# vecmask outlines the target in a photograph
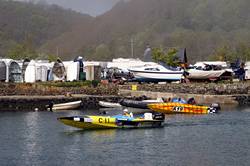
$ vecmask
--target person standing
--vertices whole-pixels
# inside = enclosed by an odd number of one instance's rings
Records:
[[[243,63],[241,63],[240,68],[238,70],[239,79],[240,81],[244,81],[245,79],[245,68],[244,70],[245,64]]]

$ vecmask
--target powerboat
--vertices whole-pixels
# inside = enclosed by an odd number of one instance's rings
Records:
[[[192,104],[177,102],[169,102],[167,103],[161,103],[149,104],[148,107],[154,111],[166,114],[184,113],[187,114],[206,114],[217,113],[220,108],[218,104],[213,104],[210,106],[200,105]]]
[[[199,80],[215,80],[232,78],[233,73],[232,69],[230,69],[226,68],[226,64],[217,62],[197,62],[191,69],[187,70],[187,77],[188,79]]]
[[[115,128],[113,129],[120,128],[137,128],[158,127],[163,127],[165,118],[164,114],[158,114],[146,113],[142,115],[144,116],[138,117],[132,117],[123,115],[107,116],[80,116],[66,117],[62,117],[58,118],[58,120],[66,125],[77,128],[89,130],[90,129],[110,129]]]
[[[134,76],[136,81],[143,82],[164,82],[179,81],[181,80],[184,72],[184,70],[170,67],[168,66],[164,66],[157,64],[153,65],[146,65],[146,66],[130,68],[129,71],[133,73]]]
[[[202,80],[217,80],[224,77],[225,78],[232,77],[233,72],[228,69],[227,71],[227,69],[215,70],[209,70],[195,69],[191,69],[187,71],[188,73],[188,74],[187,78],[189,79]]]

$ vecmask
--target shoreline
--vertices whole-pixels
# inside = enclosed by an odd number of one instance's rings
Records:
[[[49,105],[52,101],[56,104],[75,101],[80,100],[82,100],[82,104],[80,109],[94,109],[99,108],[98,102],[102,100],[103,101],[110,101],[117,102],[122,98],[119,96],[108,96],[88,95],[76,95],[66,96],[62,95],[52,96],[22,96],[18,95],[20,96],[0,96],[0,101],[1,105],[0,107],[0,111],[48,111],[45,105]]]
[[[217,84],[213,83],[202,83],[180,84],[170,83],[172,84],[146,84],[128,83],[124,85],[119,85],[113,84],[103,85],[101,84],[96,87],[91,86],[71,87],[64,87],[42,86],[38,84],[4,84],[0,88],[0,111],[47,111],[46,105],[52,102],[55,104],[82,100],[83,103],[80,109],[99,109],[98,101],[117,102],[122,99],[127,98],[138,98],[144,96],[153,99],[161,97],[166,99],[170,98],[179,97],[187,99],[193,96],[198,104],[207,104],[216,103],[224,105],[246,106],[250,105],[250,82],[240,82],[238,83],[221,83]],[[137,87],[134,90],[131,86]]]
[[[168,98],[179,98],[179,97],[187,100],[187,99],[192,97],[195,98],[196,102],[200,104],[206,104],[217,103],[223,105],[228,105],[226,104],[233,105],[246,105],[250,104],[250,95],[240,95],[242,94],[236,95],[211,95],[193,94],[177,93],[161,92],[143,91],[122,90],[121,90],[120,89],[120,94],[135,97],[146,96],[150,98],[162,98],[162,97],[167,99]],[[245,99],[245,97],[248,102],[248,103],[241,101],[241,100]]]
[[[250,95],[210,95],[192,94],[172,93],[160,92],[138,91],[124,90],[120,90],[118,95],[114,95],[110,96],[110,95],[103,96],[97,95],[83,95],[77,94],[70,96],[59,95],[55,96],[21,96],[23,95],[15,96],[0,96],[0,101],[1,105],[0,107],[0,111],[48,111],[46,107],[50,102],[54,102],[55,104],[75,101],[82,100],[82,104],[80,110],[89,109],[97,109],[101,107],[98,104],[99,101],[117,102],[120,100],[125,98],[130,99],[137,99],[143,96],[154,99],[160,97],[169,98],[180,97],[186,99],[191,98],[189,97],[194,97],[197,103],[202,104],[209,105],[207,104],[217,103],[224,107],[231,106],[245,106],[250,105]]]

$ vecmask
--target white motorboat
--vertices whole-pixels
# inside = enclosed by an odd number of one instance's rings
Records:
[[[117,108],[122,107],[119,103],[115,103],[102,101],[99,101],[99,105],[102,107],[107,108]]]
[[[213,64],[212,62],[208,63],[209,62],[203,63],[199,62],[201,63],[196,63],[193,68],[188,70],[187,73],[188,73],[187,77],[188,79],[203,80],[215,80],[227,78],[231,78],[233,73],[232,69],[227,69],[225,65],[218,63]]]
[[[81,100],[78,101],[70,102],[58,104],[50,104],[48,107],[48,109],[52,110],[51,111],[66,110],[71,110],[76,109],[80,107],[82,102]]]
[[[216,80],[223,76],[223,75],[228,76],[228,73],[230,77],[232,73],[231,71],[223,70],[211,70],[207,71],[203,70],[191,69],[189,71],[188,69],[189,76],[188,74],[187,78],[192,79],[203,79]]]
[[[130,68],[129,71],[132,72],[136,80],[142,82],[164,82],[179,81],[181,80],[184,72],[185,71],[180,69],[180,70],[168,67],[167,67],[161,65],[158,64],[154,65],[140,67]]]

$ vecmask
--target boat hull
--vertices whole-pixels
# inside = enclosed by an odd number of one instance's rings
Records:
[[[205,114],[214,113],[218,111],[215,108],[206,106],[202,106],[196,105],[186,104],[170,102],[171,103],[165,103],[153,104],[149,104],[148,107],[153,110],[157,112],[168,114],[177,113],[194,114]]]
[[[118,108],[123,107],[118,103],[113,103],[109,102],[99,101],[99,106],[100,106],[104,108]]]
[[[58,120],[66,125],[73,127],[74,127],[87,130],[96,129],[106,129],[127,128],[136,128],[155,127],[163,127],[164,120],[153,120],[137,119],[126,117],[119,119],[114,117],[96,116],[84,116],[82,117],[64,117],[58,118]]]
[[[131,100],[125,99],[120,102],[120,103],[122,106],[136,108],[144,109],[148,109],[148,104],[156,103],[160,103],[164,101],[156,100],[145,100],[141,101]]]
[[[191,69],[187,71],[188,73],[188,74],[187,78],[190,79],[200,80],[213,79],[218,79],[223,76],[226,78],[231,78],[232,74],[233,73],[227,70],[208,70],[210,71],[201,70]]]
[[[59,104],[54,104],[52,108],[53,111],[64,110],[70,110],[79,108],[81,105],[82,101],[74,101],[76,102],[71,102]]]
[[[173,81],[177,81],[181,80],[183,73],[184,72],[153,72],[139,71],[131,70],[129,71],[133,72],[135,79],[139,81],[146,82],[164,82]]]

